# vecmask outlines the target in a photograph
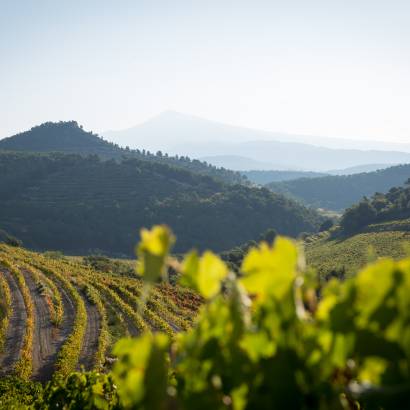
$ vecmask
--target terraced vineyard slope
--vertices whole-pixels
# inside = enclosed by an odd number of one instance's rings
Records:
[[[201,302],[200,297],[188,290],[166,284],[155,286],[146,296],[142,281],[132,272],[126,276],[115,272],[102,272],[94,269],[79,259],[61,257],[57,258],[6,245],[0,243],[0,293],[1,297],[0,314],[0,366],[3,375],[13,374],[21,378],[42,381],[49,380],[55,373],[65,376],[76,370],[108,370],[113,360],[110,355],[112,345],[121,337],[139,334],[143,331],[164,331],[172,337],[181,330],[189,328]]]
[[[369,225],[360,231],[352,235],[344,236],[329,232],[324,232],[307,238],[305,245],[306,258],[308,265],[317,269],[320,276],[336,275],[349,276],[364,266],[373,259],[381,257],[390,257],[395,259],[399,259],[407,256],[410,252],[410,219],[391,221]]]

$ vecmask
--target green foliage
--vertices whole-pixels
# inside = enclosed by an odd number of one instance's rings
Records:
[[[301,231],[315,232],[322,221],[318,214],[266,189],[253,188],[239,185],[226,185],[212,178],[160,163],[131,158],[115,161],[103,161],[96,157],[82,157],[77,155],[10,153],[0,151],[0,225],[10,233],[22,239],[26,246],[39,250],[61,250],[71,254],[83,255],[101,253],[115,257],[134,256],[135,233],[143,227],[163,223],[170,225],[179,238],[175,252],[184,252],[194,247],[204,250],[210,248],[220,252],[257,237],[267,229],[272,227],[282,234],[297,236]]]
[[[33,407],[36,409],[68,409],[89,410],[93,409],[106,410],[117,408],[118,398],[116,388],[110,376],[94,372],[87,373],[71,373],[67,378],[57,377],[45,387],[42,397],[35,402]]]
[[[327,219],[320,225],[319,232],[323,232],[328,230],[333,227],[334,223],[332,219]]]
[[[349,207],[361,200],[364,196],[370,196],[377,192],[386,192],[393,186],[402,185],[407,180],[410,173],[410,164],[405,164],[388,168],[381,170],[351,175],[330,176],[326,176],[315,178],[300,178],[283,182],[274,182],[267,185],[268,188],[275,192],[286,194],[291,197],[299,200],[305,204],[316,207],[339,211]]]
[[[125,408],[141,408],[155,410],[164,408],[167,396],[168,364],[169,361],[167,355],[169,344],[168,338],[162,334],[154,335],[147,334],[137,339],[124,339],[119,342],[114,349],[114,353],[118,358],[113,370],[113,379],[117,386],[121,404]]]
[[[0,265],[7,268],[15,278],[23,298],[26,312],[25,330],[23,339],[23,343],[18,361],[15,363],[13,371],[15,375],[19,377],[23,380],[27,380],[31,377],[33,365],[32,354],[32,348],[34,328],[34,308],[30,292],[25,280],[24,276],[18,267],[11,260],[0,257]]]
[[[221,282],[228,274],[228,270],[225,264],[216,256],[211,252],[208,251],[199,259],[197,252],[193,251],[185,257],[182,266],[182,271],[183,275],[181,280],[181,284],[188,286],[205,298],[208,299],[220,292]]]
[[[115,260],[103,255],[91,255],[83,258],[83,262],[91,267],[91,268],[101,272],[109,273],[110,272],[115,272],[122,275],[129,276],[134,274],[135,272],[133,265],[123,260]]]
[[[108,327],[107,315],[105,307],[103,302],[98,291],[94,287],[89,284],[85,284],[83,290],[87,297],[88,301],[96,306],[100,317],[100,325],[98,341],[98,347],[94,355],[94,369],[103,369],[105,364],[106,355],[110,341],[110,335]]]
[[[29,381],[25,381],[15,376],[9,376],[7,377],[0,378],[0,409],[9,410],[18,410],[27,408],[38,400],[42,400],[43,389],[41,384]]]
[[[237,246],[227,251],[222,252],[220,255],[222,260],[227,263],[228,267],[235,272],[239,272],[241,266],[244,258],[250,249],[257,246],[257,242],[255,240],[251,240],[239,246]],[[277,233],[275,229],[269,228],[259,236],[259,241],[263,241],[267,243],[271,245],[277,236]]]
[[[250,181],[257,184],[264,185],[274,182],[279,182],[297,179],[302,178],[314,178],[323,176],[327,176],[325,173],[304,171],[289,171],[267,170],[253,170],[249,171],[241,171],[241,173],[247,177]]]
[[[271,228],[270,228],[261,234],[259,240],[267,242],[271,244],[276,239],[277,233],[275,229]]]
[[[64,271],[61,273],[56,270],[56,267],[62,267],[57,261],[51,260],[45,264],[46,259],[43,259],[43,264],[37,262],[33,264],[38,268],[42,270],[47,276],[57,278],[57,280],[69,294],[75,305],[75,316],[72,331],[64,343],[57,356],[57,360],[55,364],[56,374],[62,376],[66,376],[71,372],[75,370],[78,362],[82,346],[83,338],[86,330],[87,320],[87,314],[83,298],[79,294],[76,288],[71,283]]]
[[[117,360],[109,375],[72,373],[66,379],[56,378],[46,386],[43,394],[33,399],[35,408],[100,409],[288,409],[384,409],[410,408],[410,258],[399,261],[385,258],[370,265],[345,281],[332,280],[319,290],[313,275],[305,271],[304,261],[299,249],[292,240],[278,237],[272,246],[264,242],[249,251],[243,261],[239,275],[229,274],[226,266],[215,254],[207,253],[200,258],[195,254],[188,254],[182,264],[169,259],[167,241],[163,236],[171,234],[160,227],[144,234],[142,247],[147,256],[161,255],[161,262],[150,275],[159,277],[168,262],[183,275],[180,280],[200,291],[206,297],[192,328],[178,334],[174,340],[162,333],[146,333],[135,339],[123,339],[116,344],[114,350]]]
[[[44,251],[44,256],[48,258],[55,259],[60,259],[64,258],[64,254],[60,251],[46,251],[45,253]]]
[[[344,230],[348,232],[354,232],[372,223],[395,219],[395,220],[407,218],[410,216],[410,186],[404,187],[394,187],[390,189],[388,193],[384,194],[378,192],[377,191],[369,201],[366,197],[362,201],[348,209],[344,214],[341,221],[341,225]]]
[[[327,278],[332,273],[343,272],[348,276],[354,275],[357,271],[376,258],[385,257],[390,257],[397,260],[409,255],[408,248],[410,241],[410,220],[403,220],[399,221],[393,221],[375,224],[370,225],[360,232],[352,235],[344,236],[337,235],[337,232],[324,232],[307,238],[305,242],[306,258],[308,266],[316,269],[321,278]]]
[[[127,147],[126,149],[121,148],[116,144],[106,141],[92,132],[87,132],[74,121],[61,121],[57,123],[48,122],[32,128],[28,131],[20,133],[11,137],[0,140],[0,150],[30,152],[58,152],[83,155],[94,155],[106,160],[112,159],[119,160],[126,158],[131,158],[159,164],[165,164],[177,168],[189,171],[193,173],[214,178],[229,184],[247,184],[247,179],[242,174],[222,168],[218,168],[214,166],[201,161],[184,156],[181,157],[164,155],[159,151],[156,155],[144,150],[131,150]]]
[[[166,336],[145,336],[137,341],[125,341],[118,344],[115,351],[120,360],[112,372],[119,388],[120,404],[126,408],[165,408],[169,406],[190,409],[225,408],[243,409],[248,408],[319,408],[326,409],[370,407],[390,409],[409,406],[410,380],[410,259],[399,262],[384,260],[368,267],[355,277],[344,282],[332,281],[324,288],[322,299],[318,301],[313,283],[303,272],[303,267],[296,247],[288,240],[279,237],[272,248],[263,243],[247,255],[242,266],[243,278],[237,279],[233,276],[211,274],[211,281],[219,281],[220,292],[210,295],[193,328],[179,336],[172,348],[171,363],[165,354],[168,344]],[[187,282],[197,286],[192,279],[192,270],[183,268],[189,278]],[[215,260],[208,268],[219,270],[221,266]],[[155,393],[151,395],[152,381],[156,380]],[[196,272],[199,261],[195,261]]]
[[[165,265],[165,260],[175,240],[169,229],[165,226],[155,226],[151,231],[144,229],[141,230],[141,240],[136,251],[138,257],[137,266],[137,272],[143,277],[145,281],[154,283],[155,282],[162,277],[165,278],[166,274]]]
[[[6,334],[11,314],[12,314],[11,297],[10,289],[8,284],[4,276],[0,275],[0,353],[2,353],[5,341]]]
[[[23,245],[22,241],[14,237],[3,230],[0,229],[0,242],[3,242],[7,244],[8,245],[16,247],[20,247]]]
[[[344,213],[341,219],[340,224],[343,230],[349,233],[356,232],[376,219],[377,211],[370,202],[366,198],[364,200],[350,208]]]

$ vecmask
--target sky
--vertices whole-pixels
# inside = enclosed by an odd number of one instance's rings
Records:
[[[305,1],[229,0],[148,0],[73,0],[64,2],[52,0],[0,0],[0,139],[46,121],[76,120],[89,130],[98,131],[129,128],[167,110],[174,110],[230,124],[271,131],[344,138],[410,142],[410,2],[406,0]]]

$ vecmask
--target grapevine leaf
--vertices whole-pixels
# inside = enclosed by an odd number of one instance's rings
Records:
[[[199,255],[194,251],[187,255],[182,264],[182,271],[183,275],[181,279],[181,284],[189,287],[197,291],[205,298],[209,299],[216,295],[221,290],[221,283],[228,273],[228,268],[222,260],[211,252],[206,251],[200,259]]]
[[[282,299],[291,287],[296,276],[297,258],[297,249],[291,240],[279,236],[271,248],[267,243],[262,242],[259,248],[253,248],[244,259],[241,269],[245,276],[240,281],[249,293],[257,295],[262,299],[269,294],[272,295],[278,299]]]
[[[165,261],[175,240],[174,236],[168,227],[161,225],[155,226],[150,230],[144,229],[141,230],[141,241],[137,247],[137,257],[138,255],[137,271],[147,282],[155,282],[164,274],[165,268]]]

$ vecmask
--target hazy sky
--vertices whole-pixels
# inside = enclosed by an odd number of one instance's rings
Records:
[[[410,0],[273,1],[175,0],[124,1],[84,0],[79,1],[33,0],[0,0],[0,138],[45,121],[74,119],[93,131],[131,127],[164,110],[172,109],[219,121],[261,129],[328,136],[351,137],[410,142]]]

